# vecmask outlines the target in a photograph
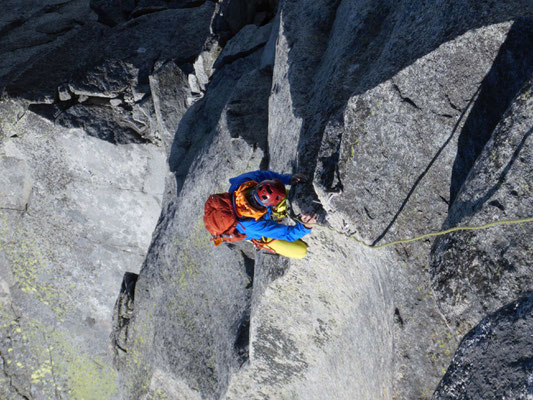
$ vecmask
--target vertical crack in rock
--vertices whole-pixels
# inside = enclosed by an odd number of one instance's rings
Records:
[[[473,96],[461,115],[458,119],[451,133],[435,154],[425,169],[418,177],[406,196],[397,212],[382,233],[373,241],[372,245],[375,246],[384,238],[396,221],[420,183],[428,173],[441,154],[451,142],[463,119],[467,114],[473,104],[475,104],[475,100],[478,98],[479,88]]]
[[[249,282],[246,288],[249,292],[247,304],[246,308],[240,321],[235,342],[235,349],[239,367],[241,367],[248,362],[249,358],[250,332],[250,322],[251,306],[255,268],[255,259],[250,257],[242,251],[241,251],[247,276],[248,276]]]
[[[513,25],[500,49],[499,53],[488,73],[481,84],[479,96],[466,121],[459,136],[457,154],[453,167],[450,189],[450,206],[455,199],[459,190],[467,177],[476,160],[490,138],[495,128],[519,91],[530,77],[533,72],[533,54],[529,49],[533,48],[533,21],[529,19],[518,19]]]
[[[9,380],[9,389],[13,391],[21,398],[25,400],[32,400],[33,398],[30,394],[30,398],[22,392],[13,382],[13,378],[11,374],[8,372],[7,367],[7,362],[6,358],[2,352],[0,350],[0,358],[2,362],[3,373],[5,377]]]
[[[114,363],[116,368],[120,370],[122,363],[122,357],[128,352],[129,326],[134,310],[135,286],[138,278],[137,274],[126,272],[124,275],[119,296],[115,304],[113,315],[113,329],[110,337],[112,349],[114,356]]]

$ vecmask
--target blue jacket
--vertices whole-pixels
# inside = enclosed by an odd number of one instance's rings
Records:
[[[264,237],[284,240],[292,242],[301,238],[312,231],[299,222],[292,226],[283,225],[275,221],[271,220],[272,208],[268,207],[267,213],[257,221],[252,218],[242,218],[237,226],[238,231],[247,235],[245,240],[257,239],[258,240]],[[230,184],[229,192],[232,193],[236,190],[245,182],[252,180],[259,182],[269,179],[280,179],[285,185],[289,185],[292,175],[288,174],[285,175],[266,170],[262,171],[258,170],[242,174],[229,180]]]

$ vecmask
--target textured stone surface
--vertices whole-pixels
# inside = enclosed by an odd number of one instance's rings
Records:
[[[3,173],[0,179],[0,198],[2,202],[0,205],[0,209],[4,209],[20,211],[25,211],[30,197],[33,184],[26,162],[15,157],[5,157],[0,160],[0,167]]]
[[[466,335],[460,344],[450,367],[438,387],[433,397],[434,400],[447,399],[480,398],[487,399],[491,398],[528,399],[533,393],[533,387],[531,383],[533,339],[531,335],[533,310],[533,296],[531,292],[526,295],[500,309],[486,317],[473,329]]]
[[[319,228],[306,240],[310,246],[307,260],[289,262],[266,254],[256,259],[250,327],[250,362],[232,381],[226,395],[228,399],[296,398],[309,399],[321,399],[328,397],[339,399],[366,398],[390,398],[392,394],[392,307],[388,273],[390,261],[386,255],[379,256],[366,249],[355,249],[350,240],[340,235],[333,235],[327,230]]]
[[[451,235],[436,241],[432,253],[432,279],[441,307],[462,332],[471,328],[485,315],[508,303],[521,294],[533,289],[532,271],[533,263],[531,239],[533,226],[529,224],[521,226],[497,226],[488,231],[477,231]],[[532,140],[533,109],[532,84],[531,79],[513,102],[482,151],[451,207],[445,226],[474,226],[501,220],[513,220],[530,217],[533,204],[531,181],[533,158]]]
[[[209,24],[216,5],[208,1],[197,7],[182,9],[167,9],[141,16],[111,28],[104,27],[91,18],[78,28],[69,33],[68,39],[54,41],[52,48],[43,49],[29,60],[25,60],[24,69],[9,72],[0,82],[10,96],[24,99],[32,103],[37,103],[31,110],[66,127],[82,128],[93,136],[116,143],[168,142],[168,138],[153,125],[154,118],[150,101],[149,77],[154,71],[154,66],[158,60],[173,60],[179,65],[192,63],[202,51],[209,32]],[[64,88],[66,84],[68,88],[67,97]],[[22,32],[29,34],[26,27]],[[4,49],[9,54],[12,49]],[[55,103],[56,97],[61,101]]]
[[[265,45],[270,35],[272,25],[270,24],[261,27],[251,24],[242,28],[226,45],[214,64],[214,69],[219,69],[225,64],[252,53],[259,48]]]
[[[120,370],[127,397],[135,398],[146,393],[154,393],[159,389],[171,393],[162,387],[157,386],[159,370],[171,372],[178,381],[185,381],[178,388],[183,396],[191,390],[206,398],[216,397],[225,392],[231,375],[249,356],[241,349],[247,345],[247,340],[238,338],[248,332],[242,326],[249,314],[253,261],[242,253],[225,247],[215,249],[210,243],[198,212],[211,191],[225,191],[228,179],[241,171],[257,168],[264,156],[263,150],[246,139],[238,128],[245,127],[248,132],[266,133],[266,104],[269,86],[267,77],[261,78],[254,69],[259,65],[260,54],[256,53],[225,67],[214,75],[206,96],[186,113],[179,128],[175,144],[190,138],[189,146],[175,147],[171,160],[177,176],[177,187],[167,205],[154,235],[154,241],[136,286],[134,312],[127,341],[127,362]],[[243,101],[243,95],[249,107],[241,113],[236,107]],[[239,157],[224,157],[232,154],[239,154]],[[264,78],[265,84],[257,85]],[[250,95],[249,90],[259,92]]]
[[[139,0],[8,1],[0,21],[0,169],[0,398],[145,399],[422,399],[437,398],[493,397],[526,398],[530,395],[531,224],[500,226],[378,249],[367,247],[460,225],[480,225],[497,220],[531,217],[531,143],[532,7],[531,1],[445,0],[428,5],[413,1]],[[256,168],[309,175],[309,183],[292,186],[290,198],[293,215],[312,210],[318,212],[320,224],[305,239],[310,246],[306,259],[296,261],[256,252],[247,242],[214,248],[201,223],[201,210],[209,193],[226,191],[229,178]]]
[[[186,111],[193,101],[192,95],[185,75],[173,61],[165,64],[151,74],[149,78],[152,97],[159,130],[164,144],[167,149],[171,148],[179,122]]]
[[[165,155],[153,145],[119,147],[84,134],[80,131],[66,131],[27,111],[12,129],[15,133],[1,145],[4,184],[1,199],[0,222],[1,284],[4,291],[0,321],[2,342],[0,348],[7,375],[11,377],[10,392],[23,394],[29,398],[45,399],[60,396],[68,398],[87,398],[89,392],[103,399],[115,397],[119,389],[107,352],[112,310],[116,295],[116,289],[126,269],[139,269],[150,241],[152,232],[159,215],[164,187]]]

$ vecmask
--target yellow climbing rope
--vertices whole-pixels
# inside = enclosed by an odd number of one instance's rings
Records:
[[[441,231],[428,233],[408,239],[398,240],[379,245],[370,245],[352,236],[345,236],[366,247],[374,249],[379,249],[395,245],[409,243],[421,240],[430,237],[434,237],[443,235],[458,231],[477,230],[481,230],[500,225],[522,224],[523,223],[533,222],[533,217],[528,217],[528,218],[509,220],[502,220],[478,226],[460,226]],[[342,234],[342,233],[326,225],[321,225],[317,224],[317,225]],[[302,222],[298,218],[297,222]]]

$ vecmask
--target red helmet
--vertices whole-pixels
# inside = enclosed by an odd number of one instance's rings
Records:
[[[269,180],[265,180],[261,182],[256,186],[255,191],[255,196],[258,201],[263,205],[268,206],[275,206],[281,203],[286,196],[286,192],[285,187],[281,180],[277,179],[273,179]]]

